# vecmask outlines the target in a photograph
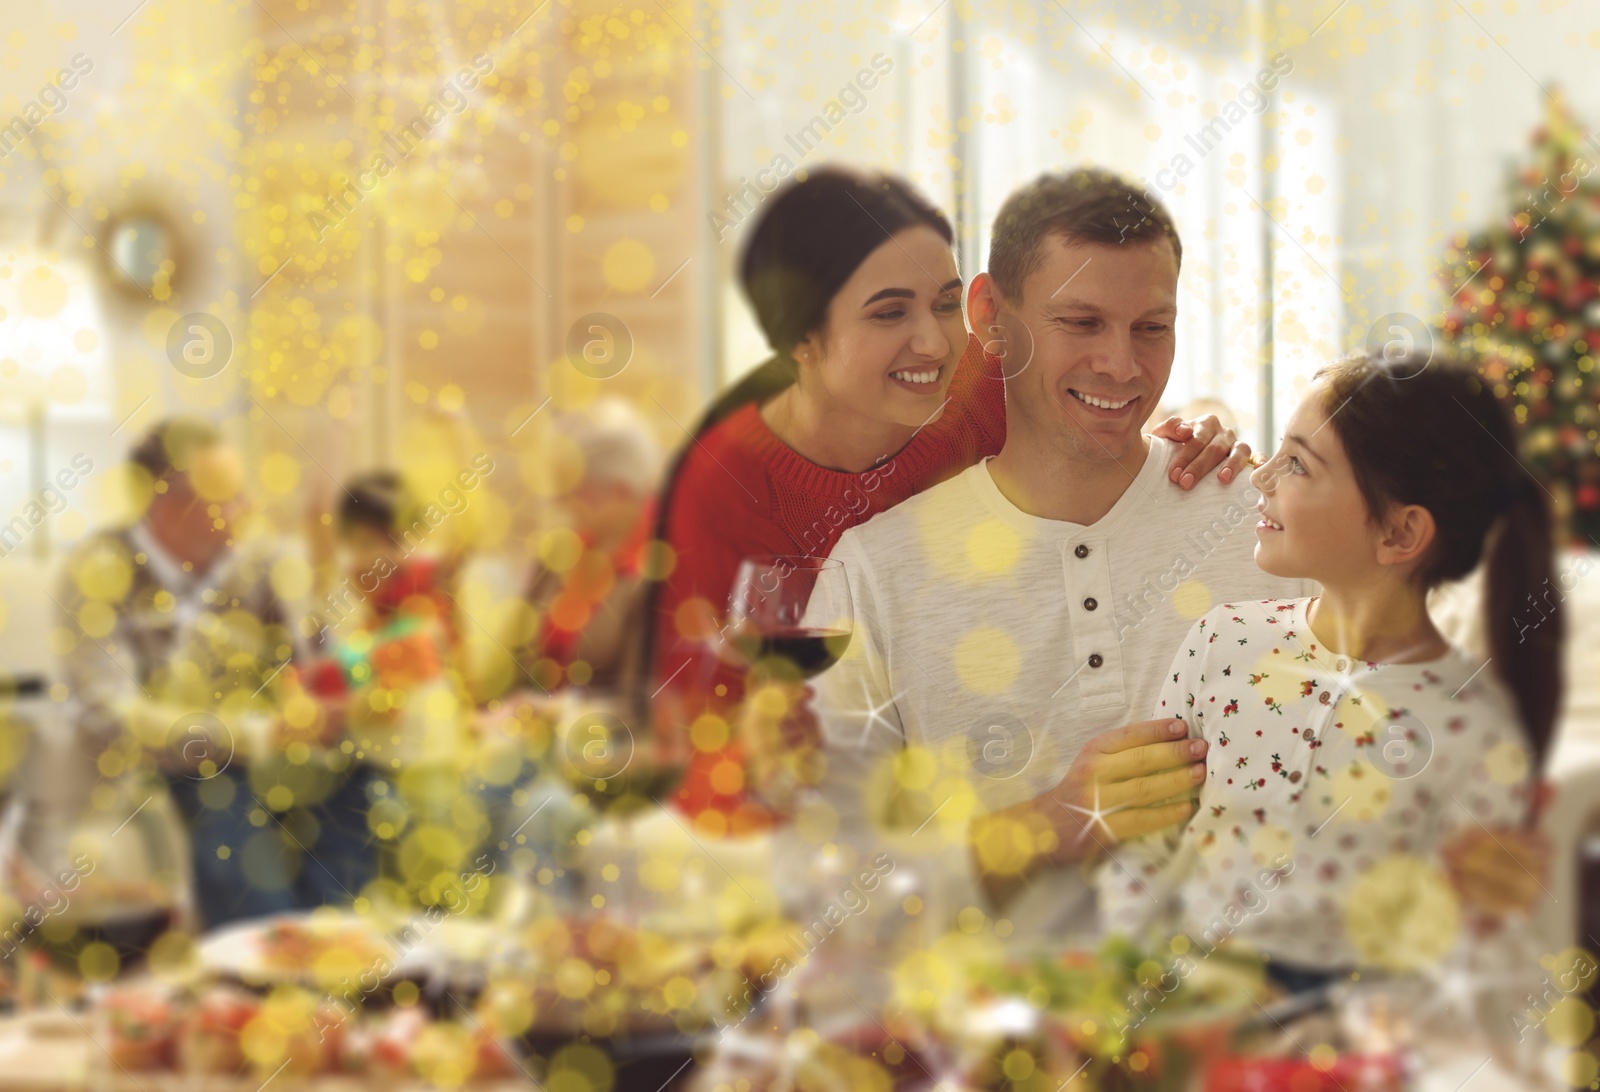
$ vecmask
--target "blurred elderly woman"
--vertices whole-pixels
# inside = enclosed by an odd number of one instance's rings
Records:
[[[611,691],[620,687],[636,642],[628,640],[630,612],[637,612],[641,568],[650,522],[646,517],[661,473],[662,456],[646,422],[625,400],[605,397],[582,412],[563,414],[554,421],[550,456],[558,487],[569,486],[561,496],[566,522],[545,534],[523,593],[537,620],[526,663],[533,678],[549,692],[565,685]]]

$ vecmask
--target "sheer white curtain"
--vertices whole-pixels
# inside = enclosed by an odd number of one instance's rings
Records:
[[[739,8],[720,13],[718,61],[752,92],[726,87],[710,120],[715,207],[781,152],[803,165],[789,142],[875,53],[893,59],[893,71],[804,158],[806,165],[836,159],[906,174],[962,222],[964,276],[986,256],[989,223],[1009,190],[1042,172],[1093,162],[1143,180],[1173,211],[1185,243],[1178,353],[1165,401],[1174,406],[1210,396],[1230,407],[1251,444],[1269,450],[1316,368],[1361,344],[1374,323],[1397,311],[1433,322],[1449,293],[1436,274],[1450,236],[1505,213],[1504,168],[1523,155],[1550,91],[1561,91],[1593,132],[1600,121],[1600,67],[1592,62],[1600,42],[1587,4],[1557,3],[1534,19],[1401,0],[1380,16],[1313,0],[1273,6],[1235,4],[1218,17],[1240,24],[1230,36],[1163,30],[1153,8],[1138,2],[1059,6],[901,4],[899,22],[864,16],[854,0],[823,0],[805,7]],[[766,349],[731,276],[747,216],[714,249],[721,344],[719,379],[726,382],[762,358]],[[1263,69],[1274,73],[1270,95],[1261,98]],[[778,51],[793,63],[772,65]]]
[[[1271,323],[1278,368],[1273,414],[1280,428],[1296,377],[1330,353],[1341,318],[1333,226],[1339,180],[1331,165],[1333,112],[1296,85],[1294,56],[1196,53],[1145,35],[1129,40],[1092,23],[1065,25],[1027,41],[997,32],[994,44],[970,56],[979,250],[988,251],[988,227],[1010,190],[1040,174],[1087,164],[1108,167],[1141,182],[1175,217],[1184,245],[1177,352],[1164,400],[1173,409],[1201,399],[1217,399],[1232,411],[1242,436],[1258,448],[1270,446],[1263,406],[1263,326],[1266,321],[1262,287],[1271,254],[1274,289]],[[1305,129],[1316,139],[1296,138]]]
[[[113,383],[110,370],[109,337],[101,306],[99,273],[88,261],[70,251],[14,241],[0,244],[0,531],[0,554],[21,553],[40,557],[54,537],[74,538],[83,532],[100,482],[82,471],[86,465],[99,469],[108,461]]]
[[[962,233],[963,275],[971,277],[987,257],[989,224],[1009,191],[1040,173],[1097,163],[1141,180],[1176,216],[1185,243],[1178,353],[1165,401],[1176,408],[1202,398],[1217,398],[1234,413],[1242,435],[1261,448],[1264,436],[1263,280],[1271,253],[1274,273],[1273,342],[1289,361],[1272,398],[1279,424],[1294,400],[1295,380],[1332,353],[1342,320],[1333,229],[1339,179],[1330,164],[1336,111],[1296,84],[1295,59],[1197,52],[1142,35],[1135,38],[1061,16],[1018,21],[989,15],[963,20],[944,7],[890,24],[891,34],[869,33],[843,0],[805,9],[733,10],[722,15],[719,62],[743,87],[725,86],[713,105],[713,184],[705,214],[711,227],[721,384],[763,359],[767,349],[740,294],[735,276],[737,251],[765,195],[779,183],[780,157],[795,169],[835,160],[905,174],[952,214]],[[780,40],[796,63],[775,68],[762,60]],[[875,64],[882,72],[871,89],[860,89],[859,72]],[[1271,70],[1274,90],[1263,91],[1261,70]],[[826,113],[829,102],[843,102],[844,115]]]
[[[730,5],[719,14],[719,62],[738,84],[715,96],[709,138],[714,157],[708,207],[711,257],[717,271],[714,289],[720,339],[718,380],[727,384],[765,358],[769,350],[740,292],[737,277],[737,254],[765,198],[794,171],[832,162],[896,173],[911,180],[931,200],[952,214],[957,165],[949,158],[954,129],[950,114],[952,35],[961,30],[942,12],[922,23],[923,12],[895,21],[864,17],[858,0],[818,0],[803,7]],[[788,57],[791,63],[773,64],[773,56]]]

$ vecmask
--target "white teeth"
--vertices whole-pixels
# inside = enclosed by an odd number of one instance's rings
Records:
[[[1263,516],[1262,520],[1269,528],[1281,531],[1283,529],[1282,525],[1267,517]]]
[[[1115,410],[1122,408],[1129,404],[1133,399],[1117,402],[1096,398],[1075,390],[1069,390],[1073,396],[1090,405],[1100,408]]]
[[[920,384],[926,384],[936,382],[939,376],[939,368],[923,372],[899,371],[890,374],[891,378],[895,378],[908,382]]]

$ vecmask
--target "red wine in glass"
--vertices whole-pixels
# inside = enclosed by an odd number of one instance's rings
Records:
[[[826,558],[772,555],[747,558],[741,563],[730,602],[728,639],[754,671],[774,677],[805,681],[832,666],[847,650],[853,631],[853,612],[843,563]]]
[[[777,629],[762,631],[732,631],[729,638],[748,663],[755,664],[775,659],[791,664],[800,678],[809,679],[835,664],[849,645],[852,633],[847,629],[812,629],[798,627],[791,629]]]

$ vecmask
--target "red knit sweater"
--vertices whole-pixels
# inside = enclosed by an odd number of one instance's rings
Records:
[[[671,494],[664,537],[675,553],[675,564],[659,594],[652,688],[658,729],[684,732],[701,713],[730,715],[743,693],[743,667],[718,658],[716,641],[740,562],[751,555],[828,555],[845,530],[1000,451],[1005,437],[1004,387],[1000,360],[984,352],[972,336],[948,389],[945,412],[875,468],[861,473],[837,471],[812,463],[785,445],[765,423],[755,405],[743,407],[709,430],[686,454]],[[764,826],[768,817],[741,791],[742,767],[736,746],[696,755],[678,791],[677,805],[692,814],[711,808],[723,814],[732,833]]]

